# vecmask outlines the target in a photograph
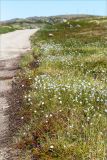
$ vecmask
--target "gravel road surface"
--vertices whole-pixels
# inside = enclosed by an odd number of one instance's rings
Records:
[[[24,30],[19,30],[12,32],[0,35],[0,160],[16,160],[16,158],[12,157],[10,159],[9,154],[9,153],[11,149],[9,147],[9,139],[11,138],[8,133],[9,131],[9,116],[6,111],[9,110],[9,106],[7,100],[6,95],[11,89],[12,78],[14,77],[16,70],[17,72],[18,62],[19,60],[21,55],[25,53],[26,53],[26,51],[30,50],[30,43],[29,39],[31,35],[35,33],[38,29],[28,29]]]

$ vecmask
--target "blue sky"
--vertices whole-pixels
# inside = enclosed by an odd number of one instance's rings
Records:
[[[5,20],[15,18],[22,18],[34,16],[48,16],[52,15],[69,14],[84,14],[99,15],[103,15],[103,16],[107,15],[107,0],[0,0],[1,5],[0,6],[1,11],[0,16],[0,20]]]

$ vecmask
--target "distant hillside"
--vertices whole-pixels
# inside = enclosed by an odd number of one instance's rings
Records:
[[[47,24],[63,23],[64,22],[67,20],[77,20],[77,21],[81,19],[81,20],[84,19],[82,20],[86,19],[89,20],[93,19],[92,20],[94,19],[105,18],[100,16],[87,15],[79,14],[80,15],[74,14],[76,15],[60,15],[54,16],[44,17],[46,16],[42,17],[37,17],[37,16],[25,18],[17,18],[9,20],[4,21],[0,21],[0,34],[2,34],[16,30],[21,29],[31,29],[39,27],[39,28],[43,27]]]
[[[38,23],[42,22],[40,23],[46,22],[50,22],[55,21],[53,22],[57,21],[55,22],[60,21],[62,21],[64,19],[70,19],[81,18],[85,18],[100,17],[98,16],[89,15],[81,14],[76,14],[72,15],[60,15],[54,16],[44,17],[46,16],[37,17],[37,16],[25,18],[17,18],[9,20],[4,21],[0,21],[0,24],[8,24],[19,23],[23,23],[21,22],[26,23],[32,23],[30,22],[35,23],[36,23],[40,22]]]

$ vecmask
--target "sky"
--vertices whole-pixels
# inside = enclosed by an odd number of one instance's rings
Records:
[[[71,14],[85,14],[98,15],[107,16],[107,0],[0,0],[0,20],[7,20],[15,18],[23,18],[35,16],[50,16],[54,15]]]

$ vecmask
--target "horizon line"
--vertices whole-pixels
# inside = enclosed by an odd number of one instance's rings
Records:
[[[29,16],[25,17],[18,17],[7,19],[1,20],[0,18],[0,22],[12,20],[17,19],[26,19],[28,18],[39,17],[37,18],[42,17],[48,17],[46,18],[50,17],[54,17],[55,16],[55,17],[60,16],[68,16],[73,15],[77,16],[75,15],[88,16],[96,16],[103,17],[107,17],[107,15],[104,15],[92,14],[78,13],[77,14],[75,13],[71,14],[73,13],[69,14],[62,14],[56,15],[57,14],[53,15],[45,16],[40,15],[42,16],[35,16],[37,15],[33,16],[31,16],[27,17]]]

